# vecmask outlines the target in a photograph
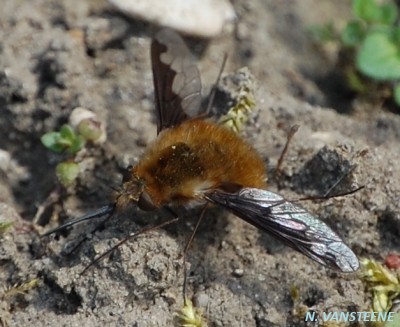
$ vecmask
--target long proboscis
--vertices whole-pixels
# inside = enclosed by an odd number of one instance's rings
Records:
[[[115,204],[109,204],[107,205],[102,207],[85,215],[78,218],[72,220],[68,222],[41,235],[41,237],[47,236],[76,224],[80,223],[84,221],[92,219],[99,218],[106,215],[112,215],[115,210]]]

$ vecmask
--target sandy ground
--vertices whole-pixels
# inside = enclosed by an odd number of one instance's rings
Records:
[[[149,233],[127,243],[82,275],[78,275],[93,259],[131,231],[164,218],[163,213],[145,214],[133,208],[112,218],[103,229],[91,235],[95,223],[87,223],[56,237],[40,238],[40,233],[66,220],[110,202],[113,187],[120,185],[122,168],[138,160],[145,147],[156,135],[149,51],[151,36],[157,28],[119,15],[102,1],[3,0],[0,15],[0,219],[15,223],[0,239],[0,283],[4,291],[0,309],[1,323],[16,326],[172,326],[175,314],[182,306],[182,249],[197,217],[196,211],[184,213],[185,219],[176,225]],[[345,1],[258,1],[233,1],[238,17],[237,29],[209,42],[190,40],[191,48],[198,57],[206,92],[216,77],[224,53],[228,53],[227,73],[247,65],[257,80],[257,111],[242,134],[260,151],[270,175],[270,189],[292,199],[307,195],[322,195],[351,167],[357,166],[337,188],[338,193],[362,185],[366,187],[354,195],[315,202],[304,202],[304,206],[334,228],[358,256],[382,260],[389,252],[399,250],[400,241],[400,116],[381,108],[363,105],[340,92],[329,77],[331,66],[312,44],[305,31],[308,25],[325,22],[335,16],[338,25],[350,14]],[[297,310],[302,305],[322,311],[337,310],[368,310],[370,298],[357,274],[340,274],[324,268],[222,210],[212,209],[207,215],[195,238],[189,254],[190,272],[188,288],[189,295],[204,311],[210,326],[312,326],[303,322]],[[35,226],[31,223],[37,209],[56,188],[55,166],[63,156],[51,153],[40,144],[40,136],[67,121],[71,110],[78,105],[92,110],[107,122],[108,140],[101,148],[93,148],[86,169],[74,191],[64,195],[57,203],[48,207]],[[290,127],[299,124],[300,130],[292,141],[279,183],[271,176]],[[5,290],[38,279],[38,285],[26,293],[9,295]],[[299,293],[299,301],[294,303],[290,293],[294,287]]]

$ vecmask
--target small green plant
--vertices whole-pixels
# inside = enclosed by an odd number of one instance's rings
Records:
[[[41,141],[44,146],[50,150],[57,153],[65,153],[69,154],[69,158],[66,160],[59,163],[56,167],[56,174],[61,184],[65,187],[72,185],[78,176],[80,171],[79,164],[76,159],[78,152],[82,150],[88,142],[97,142],[105,139],[104,127],[94,114],[94,113],[82,108],[76,108],[71,115],[72,126],[67,124],[62,126],[59,131],[48,132],[41,137]]]
[[[184,299],[184,305],[181,309],[177,314],[176,318],[176,325],[179,327],[205,327],[208,325],[207,324],[202,314],[201,310],[194,307],[192,302],[188,299]]]
[[[236,72],[231,78],[232,79],[231,83],[233,84],[231,92],[232,100],[232,105],[228,109],[226,113],[219,117],[218,123],[223,126],[237,133],[239,133],[248,120],[251,114],[255,109],[256,103],[254,93],[254,78],[253,76],[247,67],[243,67]]]
[[[4,234],[12,227],[13,223],[12,221],[0,221],[0,236],[2,236]]]
[[[1,298],[8,298],[13,297],[17,295],[24,295],[33,289],[37,287],[38,287],[39,283],[40,282],[38,278],[35,278],[31,280],[20,284],[15,284],[15,285],[11,287],[7,287],[1,295]]]
[[[65,152],[71,155],[75,156],[85,145],[85,141],[83,137],[75,132],[73,128],[69,125],[63,125],[58,132],[50,132],[45,134],[41,137],[41,141],[44,146],[54,152],[60,153]],[[72,160],[69,160],[58,163],[56,167],[56,173],[59,180],[62,185],[66,187],[70,186],[75,180],[78,176],[79,172],[79,165]]]
[[[45,134],[41,137],[41,141],[45,147],[55,152],[59,153],[63,152],[67,152],[74,155],[82,149],[85,143],[83,137],[75,132],[73,128],[69,125],[63,125],[60,130],[61,131],[55,132],[50,132]]]
[[[390,87],[392,95],[397,105],[400,105],[400,34],[399,15],[397,7],[394,3],[387,1],[383,3],[378,3],[377,0],[353,0],[352,4],[352,8],[354,19],[347,23],[344,29],[339,32],[335,32],[331,23],[317,28],[312,28],[312,35],[321,41],[327,41],[332,40],[339,41],[341,47],[346,53],[346,60],[349,60],[353,69],[345,67],[345,73],[348,84],[353,90],[361,93],[374,92],[374,88],[370,88],[366,77],[379,84],[384,83]]]
[[[62,185],[67,186],[71,185],[76,179],[78,177],[79,173],[79,165],[76,163],[72,161],[64,161],[66,162],[61,162],[57,164],[56,169],[56,173],[57,177],[61,183]]]
[[[389,312],[393,310],[393,305],[394,301],[400,298],[400,281],[398,273],[391,271],[376,261],[368,259],[360,260],[362,269],[360,277],[365,284],[367,289],[371,294],[372,298],[371,309],[374,312]],[[378,321],[374,323],[374,327],[385,327],[398,326],[400,318],[398,313],[394,316],[395,324],[389,321],[386,323]]]

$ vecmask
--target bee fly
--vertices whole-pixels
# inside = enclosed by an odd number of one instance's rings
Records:
[[[201,86],[200,75],[193,58],[180,36],[168,29],[162,29],[155,37],[151,45],[151,56],[155,93],[158,138],[146,150],[138,164],[130,169],[124,179],[121,189],[116,195],[113,203],[63,225],[45,234],[49,234],[82,221],[112,214],[116,210],[122,210],[132,203],[147,211],[176,206],[192,207],[196,206],[219,205],[256,227],[273,235],[293,248],[321,264],[343,272],[355,272],[359,266],[358,258],[333,230],[297,204],[285,200],[282,196],[266,190],[266,174],[263,161],[254,149],[234,132],[207,119],[201,118]]]

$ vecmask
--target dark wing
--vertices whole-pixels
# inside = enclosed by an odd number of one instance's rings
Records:
[[[211,202],[222,206],[254,226],[273,235],[295,249],[321,264],[343,272],[355,272],[359,267],[359,263],[357,257],[352,251],[331,228],[321,221],[317,219],[300,206],[286,200],[278,194],[264,190],[253,188],[245,188],[235,193],[228,193],[217,191],[210,193],[206,195],[207,200]]]
[[[151,49],[151,56],[155,93],[155,97],[157,116],[157,134],[164,129],[179,124],[186,119],[198,116],[201,103],[201,81],[199,72],[194,62],[194,58],[180,36],[170,29],[163,29],[156,34],[152,42]]]

